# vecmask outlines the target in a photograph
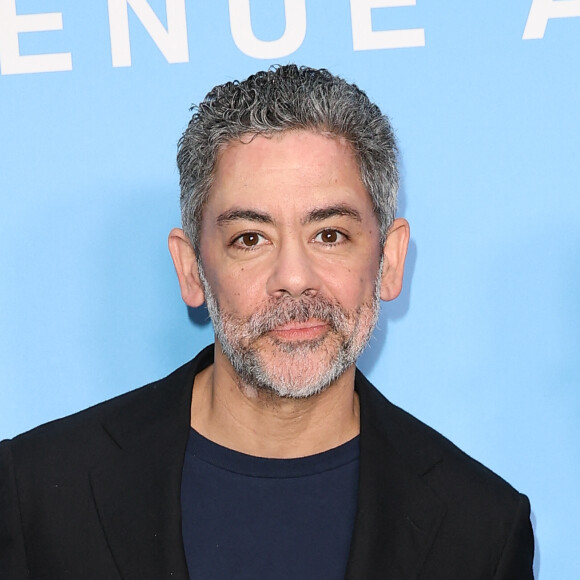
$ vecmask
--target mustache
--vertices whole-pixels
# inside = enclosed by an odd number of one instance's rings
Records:
[[[322,296],[310,297],[303,297],[296,299],[287,296],[280,298],[272,298],[251,315],[246,324],[247,333],[255,339],[283,325],[293,322],[302,323],[314,319],[327,323],[333,331],[340,331],[346,326],[348,319],[346,311],[337,303]]]

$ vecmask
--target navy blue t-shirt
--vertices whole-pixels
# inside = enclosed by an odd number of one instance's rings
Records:
[[[256,457],[231,450],[210,441],[192,429],[187,448],[182,480],[182,529],[188,567],[191,579],[225,580],[242,579],[342,580],[345,575],[356,510],[358,483],[359,441],[358,437],[338,447],[316,455],[293,459],[273,459]]]

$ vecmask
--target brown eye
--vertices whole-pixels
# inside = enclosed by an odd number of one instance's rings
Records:
[[[339,241],[340,232],[336,230],[332,229],[322,230],[319,235],[322,242],[328,244],[333,244]]]
[[[254,246],[258,244],[260,240],[260,236],[256,233],[254,233],[250,232],[250,233],[243,234],[239,239],[243,246],[249,247]]]
[[[334,243],[338,240],[338,235],[336,231],[334,230],[325,230],[322,234],[322,239],[327,243]]]

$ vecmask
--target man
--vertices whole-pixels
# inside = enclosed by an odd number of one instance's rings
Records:
[[[396,145],[389,122],[358,88],[325,71],[289,65],[213,89],[197,109],[179,145],[183,229],[172,230],[168,241],[185,303],[195,308],[206,302],[215,330],[215,344],[165,379],[71,417],[43,426],[1,445],[0,566],[4,578],[139,579],[188,578],[511,579],[532,579],[533,540],[527,498],[426,426],[386,401],[354,366],[376,324],[380,299],[392,300],[400,293],[409,231],[407,221],[395,218],[397,183]]]

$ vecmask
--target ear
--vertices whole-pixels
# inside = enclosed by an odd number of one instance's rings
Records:
[[[383,252],[383,269],[381,283],[381,299],[387,301],[393,300],[400,294],[402,287],[405,260],[410,234],[410,230],[408,222],[402,218],[396,218],[389,229]]]
[[[185,303],[191,307],[197,307],[202,305],[205,301],[203,289],[199,276],[197,259],[190,241],[182,229],[175,228],[169,233],[168,243],[169,249],[178,278],[182,297]]]

